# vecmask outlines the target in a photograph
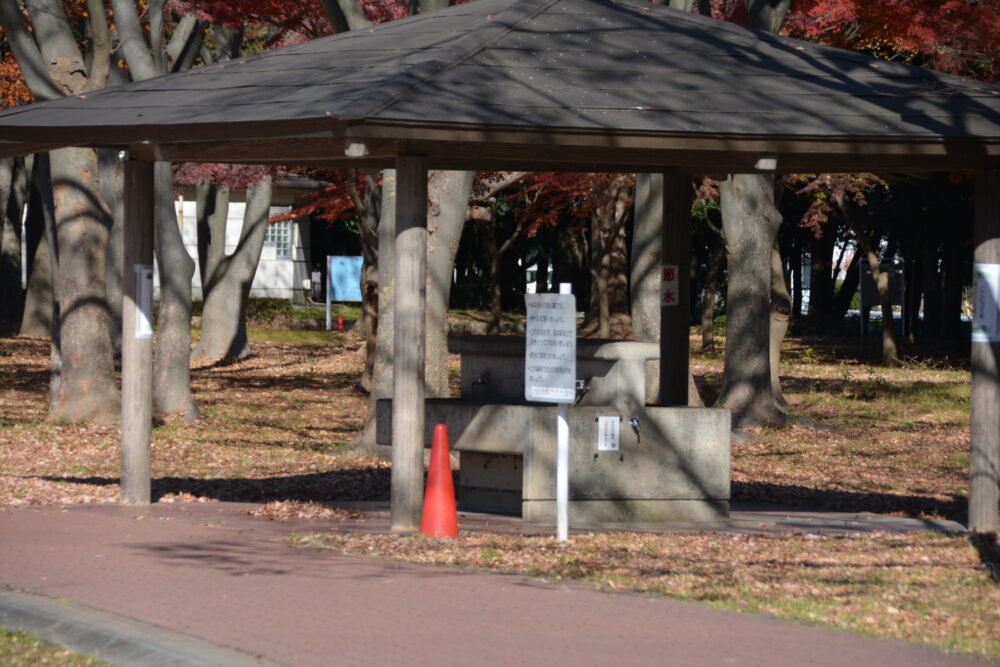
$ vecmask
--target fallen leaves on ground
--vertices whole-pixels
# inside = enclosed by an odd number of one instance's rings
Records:
[[[1000,590],[981,561],[996,547],[973,549],[967,538],[915,534],[836,537],[809,535],[641,534],[575,535],[565,547],[547,538],[479,534],[448,542],[386,535],[309,537],[338,550],[542,576],[586,579],[608,589],[631,589],[706,601],[729,608],[752,609],[877,635],[923,641],[996,658],[1000,657]],[[911,362],[894,369],[876,368],[846,347],[802,339],[787,340],[781,379],[794,420],[787,427],[751,429],[732,449],[733,501],[964,519],[969,468],[969,371],[946,364]],[[323,503],[339,500],[386,500],[389,496],[389,463],[353,453],[348,445],[366,422],[368,397],[355,388],[365,358],[361,339],[337,334],[324,343],[254,343],[254,357],[234,364],[198,363],[192,370],[193,390],[202,412],[195,423],[172,417],[155,424],[152,448],[153,496],[162,503],[222,500],[266,503],[254,514],[271,519],[330,518]],[[0,505],[36,505],[115,501],[118,493],[118,427],[47,422],[48,341],[0,337]],[[721,383],[722,355],[695,353],[691,366],[701,386],[717,391]],[[360,520],[358,516],[333,514],[339,520]]]
[[[153,500],[168,502],[216,500],[259,502],[277,501],[324,502],[342,500],[386,500],[389,492],[389,463],[350,451],[349,444],[367,420],[367,396],[355,388],[364,359],[361,339],[345,335],[331,337],[331,344],[254,343],[254,357],[234,364],[198,363],[192,368],[192,388],[202,413],[194,423],[175,416],[156,421],[153,431],[151,454]],[[0,338],[0,471],[0,505],[37,505],[117,501],[119,477],[119,426],[46,422],[48,341],[28,338]]]
[[[273,501],[249,510],[244,510],[244,513],[254,516],[279,521],[298,519],[320,519],[344,521],[362,521],[366,518],[366,514],[360,510],[352,509],[330,508],[317,503],[293,501]]]
[[[356,535],[340,533],[297,537],[299,543],[312,547],[321,545],[345,553],[383,556],[414,562],[519,574],[546,579],[581,579],[608,590],[632,590],[706,602],[727,609],[755,611],[875,636],[905,639],[1000,659],[1000,592],[966,536],[919,533],[828,536],[812,534],[614,533],[573,535],[563,544],[550,537],[464,532],[457,540],[380,534]]]

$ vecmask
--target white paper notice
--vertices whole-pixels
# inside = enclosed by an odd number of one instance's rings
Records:
[[[663,265],[661,268],[661,307],[670,307],[679,305],[679,290],[678,269],[678,265]]]
[[[598,451],[619,451],[620,447],[620,428],[621,416],[597,416],[598,429],[597,446]]]
[[[972,342],[983,342],[990,343],[1000,341],[1000,264],[983,264],[977,263],[974,268],[973,310],[972,327]]]
[[[142,264],[137,264],[133,266],[135,276],[136,298],[135,325],[135,338],[140,339],[147,339],[152,337],[153,267],[152,265]]]
[[[556,403],[572,403],[576,396],[576,329],[575,300],[572,294],[525,294],[527,320],[526,331],[525,375],[525,400]]]

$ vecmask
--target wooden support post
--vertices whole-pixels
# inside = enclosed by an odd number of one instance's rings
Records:
[[[154,162],[128,159],[124,166],[124,262],[122,324],[123,330],[122,341],[121,502],[127,505],[145,505],[151,502],[151,479],[150,456],[152,405],[152,299],[154,188]]]
[[[661,253],[661,278],[659,403],[666,406],[688,406],[689,348],[690,279],[691,247],[691,205],[693,197],[690,174],[663,174],[663,215]]]
[[[972,375],[971,404],[971,437],[969,507],[968,525],[971,530],[990,532],[1000,529],[1000,406],[1000,341],[977,341],[974,334],[971,353]],[[974,261],[976,265],[1000,265],[1000,170],[988,170],[977,173]],[[997,318],[997,302],[986,298],[986,312]]]
[[[391,511],[391,529],[396,532],[414,531],[419,528],[422,508],[425,401],[424,369],[425,363],[425,341],[427,217],[427,158],[401,156],[396,159],[397,192],[396,197],[395,296],[394,305],[392,436]]]

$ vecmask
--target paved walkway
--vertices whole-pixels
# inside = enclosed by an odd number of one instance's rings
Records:
[[[943,665],[983,664],[904,642],[882,641],[785,622],[762,616],[718,611],[705,606],[650,596],[598,592],[585,584],[541,582],[527,577],[473,573],[289,547],[282,539],[298,530],[316,530],[316,525],[264,521],[239,512],[248,506],[225,503],[162,505],[141,509],[94,505],[65,508],[0,509],[0,626],[25,629],[112,662],[126,665],[209,664],[365,665],[369,664],[460,665]],[[809,530],[865,530],[880,517],[813,516],[755,508],[735,515],[731,528],[784,529],[804,521]],[[461,527],[537,531],[514,519],[478,516],[464,518]],[[374,515],[360,526],[372,531],[386,530],[385,512],[370,506]]]

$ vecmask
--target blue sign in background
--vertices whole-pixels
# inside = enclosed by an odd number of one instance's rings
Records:
[[[360,279],[363,261],[363,257],[341,256],[328,256],[329,300],[344,302],[361,302],[362,298],[360,286]]]

